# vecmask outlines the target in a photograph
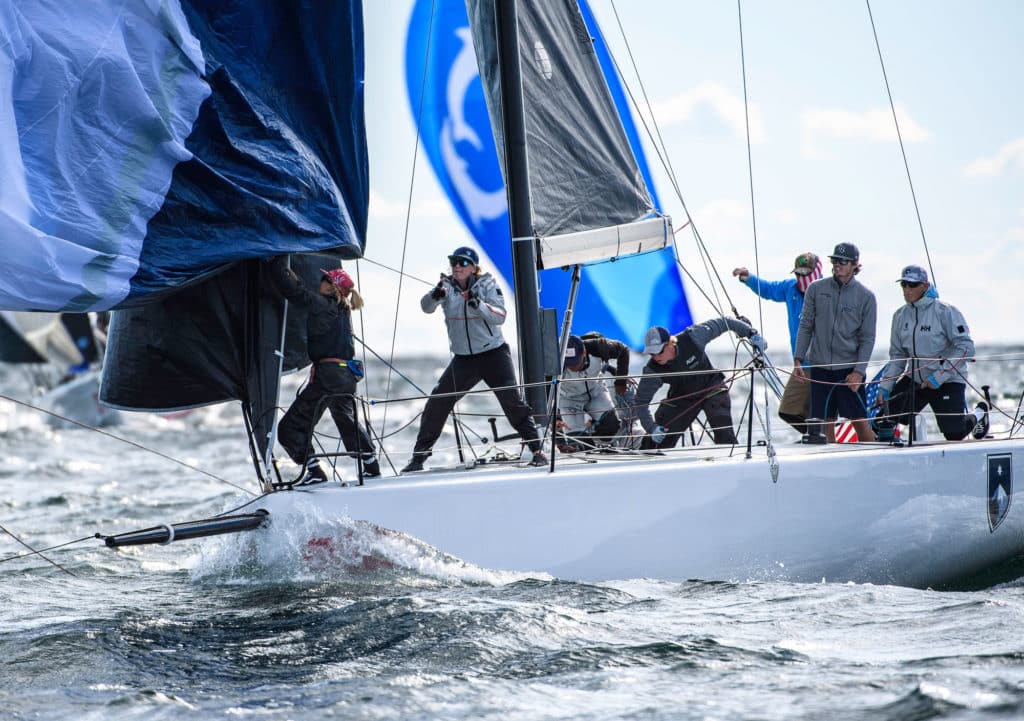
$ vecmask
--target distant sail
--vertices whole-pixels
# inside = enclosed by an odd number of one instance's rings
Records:
[[[550,132],[536,125],[546,119],[561,127],[555,131],[568,155],[549,152],[551,164],[540,163],[531,153],[531,173],[537,171],[549,181],[534,184],[548,190],[535,191],[534,208],[538,235],[554,237],[550,244],[543,241],[542,263],[547,267],[601,257],[620,256],[615,262],[585,266],[574,325],[580,331],[597,330],[640,348],[644,331],[653,323],[679,329],[692,323],[672,249],[625,258],[643,245],[630,245],[626,233],[644,225],[626,225],[647,218],[654,230],[643,242],[672,243],[666,227],[656,213],[649,170],[618,79],[589,9],[582,2],[574,18],[565,3],[531,4],[526,10],[555,13],[560,19],[530,25],[541,30],[555,26],[586,44],[582,54],[576,49],[561,57],[562,38],[548,37],[530,44],[529,64],[535,68],[535,100],[544,94],[544,67],[585,64],[586,81],[560,76],[557,80],[583,93],[583,99],[559,89],[555,96],[573,95],[545,116],[535,109],[527,114],[531,137]],[[512,270],[505,191],[464,4],[461,0],[418,0],[411,17],[407,42],[406,75],[411,109],[415,120],[423,97],[420,137],[441,183],[465,223],[508,281]],[[569,288],[569,274],[556,269],[540,273],[541,304],[564,310]],[[596,256],[576,247],[564,254],[557,244],[571,233],[606,227],[612,242],[600,240]],[[578,109],[591,101],[600,106],[600,130],[582,129],[577,118],[595,113]],[[601,87],[599,64],[604,68],[609,87]],[[432,26],[428,57],[427,26]],[[524,78],[524,93],[532,93]],[[524,44],[532,42],[527,31]]]
[[[0,3],[0,232],[8,259],[0,281],[0,308],[16,310],[101,310],[135,304],[189,284],[247,258],[333,248],[346,257],[360,256],[365,236],[368,169],[363,118],[362,11],[358,1],[321,3],[313,11],[270,0],[125,0],[115,3]]]

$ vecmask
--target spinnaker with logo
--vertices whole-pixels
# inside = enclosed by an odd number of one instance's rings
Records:
[[[536,77],[537,88],[530,88],[531,76],[524,76],[524,92],[542,94],[550,103],[532,107],[545,110],[527,115],[534,135],[564,134],[564,153],[552,152],[560,146],[540,145],[529,154],[531,172],[548,179],[531,200],[544,238],[573,233],[579,227],[619,229],[640,218],[663,218],[649,167],[622,86],[596,22],[585,0],[580,3],[577,30],[590,44],[588,61],[596,61],[599,71],[588,84],[580,73],[563,79],[544,73]],[[406,49],[406,76],[409,105],[425,151],[448,198],[470,232],[510,286],[514,278],[505,187],[495,141],[502,130],[491,125],[474,51],[474,39],[463,0],[416,0],[409,22]],[[560,267],[583,262],[573,325],[581,332],[596,331],[640,349],[644,332],[651,324],[685,329],[692,321],[667,225],[654,245],[634,245],[617,230],[610,253],[605,241],[577,239],[580,244],[598,243],[602,249],[589,257],[554,250],[568,240],[544,242],[539,279],[540,304],[564,314],[570,294],[571,274]],[[533,50],[548,64],[561,45],[547,37]],[[635,196],[628,210],[620,206],[623,192]],[[610,209],[607,218],[594,217],[600,208]]]
[[[0,310],[68,312],[113,309],[102,397],[119,408],[146,410],[180,408],[231,400],[240,402],[258,492],[218,516],[104,536],[108,545],[163,543],[225,533],[241,550],[258,551],[263,544],[300,544],[294,563],[388,554],[389,539],[408,538],[480,567],[595,581],[630,578],[873,582],[937,588],[977,588],[1020,576],[1024,519],[1012,480],[1024,471],[1024,450],[1010,428],[967,442],[820,444],[776,441],[765,406],[755,403],[762,368],[752,352],[729,372],[736,407],[744,409],[739,444],[708,445],[697,428],[682,448],[652,454],[612,443],[568,454],[556,449],[558,408],[546,405],[564,377],[533,358],[523,359],[529,401],[552,453],[548,468],[522,462],[519,441],[487,440],[487,453],[475,453],[470,434],[459,435],[463,459],[409,475],[298,486],[277,472],[274,433],[281,373],[309,364],[304,314],[269,290],[266,259],[287,255],[299,276],[313,284],[341,260],[358,260],[366,244],[369,174],[363,103],[364,51],[362,6],[357,2],[280,4],[265,0],[127,1],[55,8],[42,3],[0,5],[1,151],[0,222],[16,271],[0,277]],[[409,39],[409,47],[440,49],[418,57],[450,94],[435,121],[420,128],[466,202],[464,216],[502,239],[513,273],[523,356],[559,345],[559,330],[541,325],[540,299],[562,267],[623,267],[638,258],[655,265],[646,278],[635,278],[624,301],[640,309],[640,326],[686,324],[671,246],[672,222],[658,207],[597,49],[598,34],[577,2],[468,0],[465,25],[415,22],[416,33],[446,33]],[[576,326],[590,329],[586,312],[615,320],[603,328],[636,342],[607,293],[589,294],[580,282]],[[423,396],[368,398],[365,384],[355,392],[363,406],[423,401]],[[472,154],[496,158],[500,180],[478,173]],[[409,453],[382,432],[377,446],[384,459]],[[474,94],[488,111],[485,127],[469,119],[467,107]],[[367,361],[367,374],[384,373],[389,363],[377,355]],[[356,542],[337,528],[370,530]],[[345,574],[373,565],[345,563]]]

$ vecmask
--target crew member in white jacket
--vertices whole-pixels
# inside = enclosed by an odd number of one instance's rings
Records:
[[[544,465],[549,461],[543,452],[529,406],[524,402],[516,387],[515,371],[509,348],[502,335],[501,327],[506,317],[503,295],[492,275],[480,271],[478,253],[470,247],[459,247],[448,257],[453,274],[442,276],[440,282],[420,300],[424,313],[433,313],[439,306],[443,308],[453,358],[441,376],[425,406],[412,458],[403,469],[403,473],[421,470],[441,432],[448,416],[460,398],[482,380],[491,388],[501,388],[494,391],[508,420],[533,452],[533,464]]]
[[[903,269],[899,280],[906,303],[893,314],[890,343],[890,361],[884,369],[876,404],[889,403],[888,413],[899,423],[911,423],[911,412],[918,413],[927,405],[931,406],[941,431],[947,440],[961,440],[971,434],[976,438],[983,438],[989,430],[988,407],[984,401],[979,402],[973,413],[965,413],[965,389],[968,375],[967,362],[976,352],[966,321],[958,309],[928,293],[930,286],[927,272],[922,266],[910,265]]]

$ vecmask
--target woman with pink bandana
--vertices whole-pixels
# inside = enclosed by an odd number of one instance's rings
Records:
[[[787,307],[791,346],[791,351],[795,352],[795,346],[804,300],[804,294],[811,283],[822,278],[822,266],[817,254],[807,252],[797,256],[792,272],[795,278],[778,281],[765,281],[751,274],[747,268],[739,267],[733,270],[733,275],[764,299],[785,303]],[[800,433],[806,433],[805,420],[808,416],[810,403],[810,386],[806,383],[789,382],[786,386],[779,408],[779,416]]]

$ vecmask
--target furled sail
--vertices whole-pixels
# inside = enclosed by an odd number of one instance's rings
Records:
[[[691,318],[672,248],[630,256],[639,249],[662,248],[670,238],[670,226],[657,213],[652,181],[622,87],[587,3],[519,3],[534,215],[542,266],[549,268],[595,258],[617,258],[616,262],[584,266],[574,324],[579,329],[596,330],[640,348],[644,332],[651,323],[676,328],[688,326]],[[418,0],[410,20],[406,52],[406,76],[410,103],[427,154],[454,207],[504,277],[511,282],[512,268],[507,207],[501,169],[474,52],[474,39],[463,0]],[[568,296],[569,274],[557,269],[540,273],[541,305],[563,310]],[[533,34],[524,29],[523,14],[529,15]],[[484,26],[490,22],[482,11]]]
[[[0,308],[16,310],[99,310],[137,304],[217,272],[236,261],[281,253],[336,248],[351,258],[361,253],[366,221],[367,168],[362,99],[362,20],[359,2],[294,3],[240,0],[126,0],[115,3],[0,3],[0,232],[9,261],[0,279]]]

